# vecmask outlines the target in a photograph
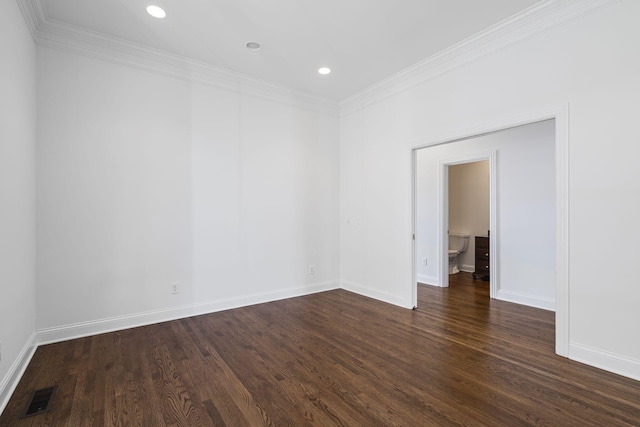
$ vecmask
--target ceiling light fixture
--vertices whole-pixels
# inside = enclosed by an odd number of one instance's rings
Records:
[[[246,48],[254,52],[260,51],[262,48],[262,47],[259,43],[255,42],[247,42],[246,44]]]
[[[331,73],[331,69],[327,67],[322,67],[318,69],[318,73],[322,75],[327,75]]]
[[[166,17],[166,13],[163,9],[158,6],[153,5],[149,5],[146,10],[149,14],[154,17],[160,19]]]

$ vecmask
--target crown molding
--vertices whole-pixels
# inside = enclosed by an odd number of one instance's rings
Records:
[[[26,22],[37,45],[53,49],[69,52],[104,61],[127,66],[192,82],[228,90],[238,94],[250,96],[327,114],[337,117],[339,113],[338,102],[297,91],[243,74],[135,43],[127,41],[48,18],[43,0],[17,0]]]
[[[39,1],[25,0],[16,0],[17,3],[27,26],[34,40],[36,40],[40,26],[46,19],[46,14],[43,2]]]
[[[483,31],[372,86],[337,103],[331,100],[297,91],[262,80],[163,51],[84,29],[47,18],[44,0],[16,0],[37,45],[70,52],[105,61],[128,66],[189,81],[221,88],[245,95],[258,97],[336,116],[344,116],[409,89],[467,63],[567,23],[585,14],[610,5],[621,0],[549,0],[543,1]]]
[[[567,23],[581,16],[621,0],[545,0],[483,31],[376,84],[354,95],[340,101],[340,115],[345,116],[397,94],[470,62]]]

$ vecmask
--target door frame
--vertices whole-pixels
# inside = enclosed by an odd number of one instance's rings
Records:
[[[411,210],[412,237],[410,241],[412,258],[410,263],[412,271],[410,276],[412,280],[409,288],[412,307],[417,307],[416,243],[415,237],[416,227],[417,150],[437,145],[445,144],[482,135],[551,119],[555,119],[555,166],[556,222],[556,285],[555,320],[555,350],[558,355],[568,357],[570,336],[569,306],[570,302],[569,283],[569,257],[570,253],[569,230],[569,103],[536,110],[530,113],[517,116],[507,116],[460,130],[454,130],[443,136],[415,141],[411,150]]]
[[[498,270],[496,264],[498,259],[498,246],[497,207],[497,150],[484,151],[486,152],[471,153],[440,161],[439,166],[439,176],[440,180],[439,193],[438,226],[439,231],[438,248],[440,259],[439,283],[441,287],[449,287],[448,259],[449,207],[449,185],[448,172],[450,166],[483,161],[489,161],[489,229],[491,230],[492,242],[497,242],[490,245],[490,298],[496,298],[499,280]],[[469,241],[470,246],[474,243]]]

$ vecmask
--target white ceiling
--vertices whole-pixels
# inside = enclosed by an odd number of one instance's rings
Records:
[[[200,0],[43,0],[47,18],[164,51],[251,76],[307,93],[338,101],[360,92],[370,86],[486,29],[539,2],[534,0]],[[166,9],[167,17],[161,20],[150,17],[145,11],[148,4],[155,4]],[[257,41],[263,45],[261,52],[251,52],[244,47],[247,41]],[[334,72],[328,76],[318,76],[317,68],[328,65]]]

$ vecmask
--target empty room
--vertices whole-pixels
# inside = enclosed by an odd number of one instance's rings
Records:
[[[640,426],[640,289],[635,268],[639,252],[640,136],[636,125],[640,114],[640,2],[633,0],[430,0],[383,1],[127,0],[2,0],[0,10],[0,426],[372,426],[465,425]]]

